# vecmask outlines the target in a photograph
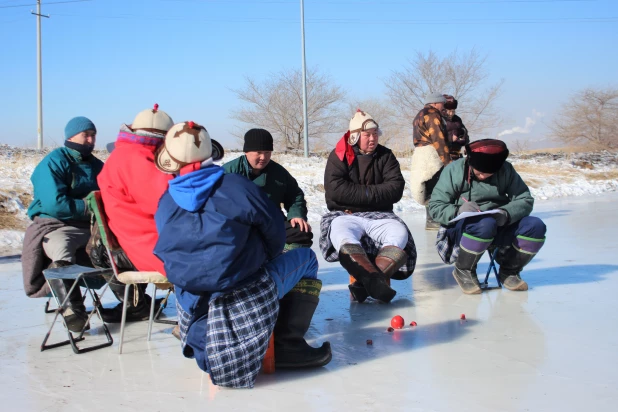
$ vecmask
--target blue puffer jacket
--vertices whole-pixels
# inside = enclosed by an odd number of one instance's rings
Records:
[[[103,162],[94,156],[90,156],[88,160],[82,160],[82,156],[76,151],[65,147],[61,147],[52,151],[37,165],[31,177],[31,181],[34,188],[34,195],[33,200],[28,210],[28,216],[32,219],[37,216],[45,218],[53,218],[64,221],[71,220],[88,220],[89,218],[83,199],[92,191],[98,190],[97,177],[103,166]]]
[[[155,217],[159,238],[153,253],[163,261],[169,281],[175,285],[178,302],[191,319],[187,333],[187,342],[192,348],[190,353],[185,349],[185,356],[195,356],[198,363],[205,364],[204,359],[205,339],[208,305],[211,300],[224,293],[256,281],[263,275],[262,266],[282,252],[286,238],[284,221],[279,218],[280,212],[277,206],[264,194],[262,190],[246,178],[235,174],[224,175],[221,167],[213,165],[171,180],[168,189],[161,198]]]

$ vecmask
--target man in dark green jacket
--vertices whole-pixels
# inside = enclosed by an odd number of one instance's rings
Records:
[[[276,205],[283,205],[287,213],[286,226],[286,242],[285,251],[299,247],[311,247],[313,236],[311,228],[307,221],[307,207],[303,192],[294,178],[285,168],[271,159],[273,148],[273,136],[265,129],[251,129],[244,135],[244,155],[223,165],[224,173],[231,173],[240,174],[246,177],[262,189]]]
[[[50,152],[36,167],[31,177],[34,193],[33,200],[28,209],[28,215],[33,222],[26,231],[22,261],[26,291],[29,296],[38,296],[46,291],[46,285],[41,271],[45,268],[43,261],[51,262],[50,267],[66,266],[75,263],[78,250],[84,249],[90,238],[90,216],[84,199],[92,190],[98,190],[97,177],[103,166],[103,162],[92,155],[96,140],[96,128],[92,121],[85,117],[75,117],[69,121],[65,128],[65,145]],[[76,287],[69,298],[69,307],[64,310],[63,315],[68,328],[72,331],[79,332],[85,326],[87,315],[79,287]],[[65,299],[73,281],[49,280],[50,287],[61,302]],[[28,290],[30,285],[37,285],[43,290],[38,294],[32,290]],[[31,263],[38,260],[38,266]]]
[[[458,160],[445,167],[432,193],[429,209],[432,218],[441,224],[436,244],[438,252],[445,263],[455,263],[453,275],[465,294],[482,293],[476,273],[476,266],[484,252],[492,245],[498,249],[495,257],[500,267],[498,276],[501,283],[510,290],[524,291],[529,288],[519,275],[524,266],[528,264],[544,244],[546,228],[541,219],[529,216],[533,208],[534,200],[527,186],[510,163],[506,162],[509,152],[505,142],[493,139],[482,139],[466,146],[467,158]],[[493,210],[493,214],[477,214]]]

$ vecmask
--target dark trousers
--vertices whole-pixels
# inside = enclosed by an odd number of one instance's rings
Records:
[[[304,247],[311,247],[313,243],[313,232],[304,232],[299,229],[299,225],[292,227],[289,221],[285,221],[286,229],[286,244],[297,244]]]
[[[447,235],[451,243],[459,245],[462,239],[464,233],[475,238],[483,239],[487,240],[492,239],[491,245],[500,246],[510,246],[518,236],[531,239],[540,240],[545,239],[546,230],[546,226],[542,220],[536,217],[531,216],[527,216],[512,224],[501,227],[498,227],[495,218],[485,215],[472,217],[458,221],[454,227],[447,229]]]

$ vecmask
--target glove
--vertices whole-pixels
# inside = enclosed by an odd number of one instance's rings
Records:
[[[480,208],[476,202],[466,202],[458,208],[458,215],[465,212],[479,212]]]
[[[494,217],[499,227],[503,226],[507,223],[509,219],[509,215],[507,211],[502,209],[496,209],[501,213],[490,215]]]

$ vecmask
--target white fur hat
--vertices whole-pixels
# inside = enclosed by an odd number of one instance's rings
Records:
[[[201,162],[211,157],[215,160],[221,159],[224,153],[223,148],[220,144],[211,138],[205,127],[191,121],[187,121],[172,126],[167,133],[165,139],[165,143],[158,150],[156,154],[155,161],[157,168],[165,173],[176,173],[184,166],[192,163]]]
[[[379,125],[375,121],[372,116],[365,112],[358,108],[356,112],[350,121],[349,127],[350,135],[348,142],[351,146],[357,143],[360,137],[360,132],[366,130],[374,128],[379,129]]]
[[[155,104],[153,109],[148,109],[141,112],[137,115],[131,125],[131,129],[154,129],[166,132],[175,124],[171,118],[166,112],[158,110],[159,105]]]

